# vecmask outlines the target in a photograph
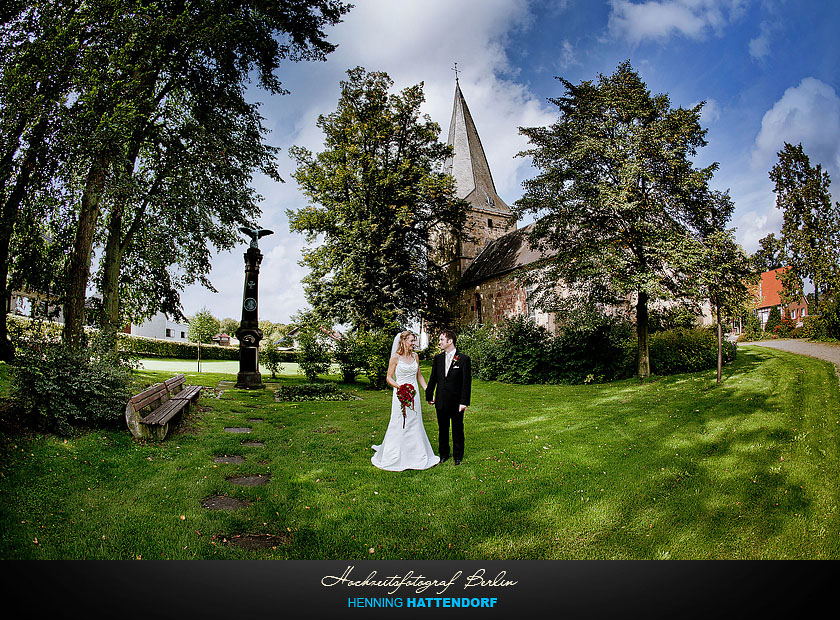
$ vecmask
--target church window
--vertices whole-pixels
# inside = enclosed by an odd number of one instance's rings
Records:
[[[479,293],[475,293],[475,303],[476,319],[478,324],[481,325],[482,323],[482,316],[481,297]]]
[[[492,219],[488,218],[488,226],[491,230],[493,227],[493,223]]]

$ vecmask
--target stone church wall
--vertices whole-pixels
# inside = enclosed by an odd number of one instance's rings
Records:
[[[498,324],[511,317],[522,315],[532,316],[537,324],[547,328],[551,333],[555,333],[555,318],[553,313],[546,313],[529,307],[527,290],[514,279],[503,276],[489,279],[460,291],[457,300],[456,316],[460,317],[462,325],[478,323],[485,324]]]

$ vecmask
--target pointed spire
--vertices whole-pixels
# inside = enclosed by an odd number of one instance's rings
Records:
[[[448,139],[448,144],[454,147],[454,155],[445,162],[445,169],[455,178],[457,197],[466,199],[476,209],[510,215],[510,209],[497,194],[485,153],[473,120],[459,84],[457,63],[454,69],[456,73],[455,98]]]

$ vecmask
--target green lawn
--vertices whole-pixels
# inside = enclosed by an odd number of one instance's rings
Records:
[[[713,372],[586,386],[514,386],[476,380],[468,416],[466,458],[459,467],[449,462],[427,471],[383,472],[370,465],[371,444],[380,442],[389,415],[390,393],[344,385],[362,399],[335,403],[276,403],[272,391],[206,393],[195,411],[161,444],[134,441],[125,429],[93,432],[70,440],[48,436],[5,438],[0,477],[0,559],[675,559],[840,558],[840,450],[840,392],[833,367],[829,363],[756,346],[741,350],[733,367],[725,369],[723,386],[716,386]],[[251,504],[234,512],[203,509],[201,501],[216,494],[247,500]],[[245,474],[269,477],[264,486],[236,486],[226,477]],[[212,388],[235,375],[202,373],[189,379]],[[172,375],[164,371],[142,371],[137,380],[154,382]],[[425,411],[426,427],[436,449],[436,423],[431,411]],[[247,533],[271,544],[254,550],[243,546]],[[242,455],[244,464],[214,463],[222,455]],[[231,434],[224,428],[250,425],[251,434]],[[242,440],[264,442],[264,447],[243,447]],[[303,380],[283,375],[283,383]]]

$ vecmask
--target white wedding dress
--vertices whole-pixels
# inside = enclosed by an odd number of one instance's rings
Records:
[[[434,454],[423,423],[420,404],[422,397],[417,385],[418,362],[407,363],[401,359],[396,364],[395,379],[398,385],[411,384],[415,387],[414,408],[406,406],[406,417],[403,418],[401,405],[396,393],[397,389],[393,389],[390,421],[382,444],[371,446],[375,452],[371,459],[372,464],[381,469],[391,471],[401,471],[409,469],[419,470],[431,468],[439,463],[439,456]]]

